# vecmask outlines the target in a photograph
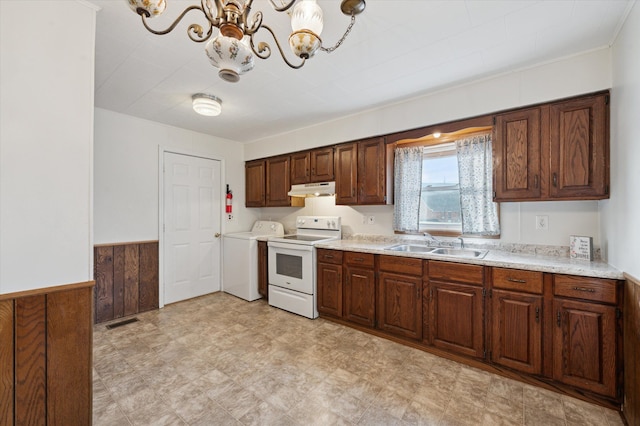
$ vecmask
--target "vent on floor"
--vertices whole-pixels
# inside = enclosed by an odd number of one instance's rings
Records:
[[[107,325],[106,326],[107,329],[111,329],[123,326],[134,322],[138,322],[138,319],[135,317],[129,319]]]

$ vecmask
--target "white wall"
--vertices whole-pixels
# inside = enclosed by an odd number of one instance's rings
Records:
[[[95,115],[94,231],[96,244],[102,244],[154,240],[158,240],[159,188],[159,147],[221,160],[223,164],[224,184],[229,184],[234,194],[234,222],[223,221],[222,232],[231,232],[249,229],[257,213],[244,208],[244,151],[242,143],[227,140],[96,108]]]
[[[390,133],[459,119],[611,88],[611,49],[601,49],[580,55],[433,93],[415,99],[288,133],[247,144],[246,155],[247,160],[367,137],[374,135]],[[592,236],[596,247],[600,246],[600,216],[597,201],[571,202],[555,202],[501,203],[502,242],[568,246],[570,234]],[[306,209],[285,208],[277,209],[269,208],[259,209],[262,219],[282,220],[290,228],[297,214],[341,214],[347,232],[388,235],[393,234],[392,224],[393,210],[391,206],[334,207],[329,199],[308,200]],[[535,215],[547,215],[549,219],[549,231],[535,230]],[[375,225],[362,225],[362,215],[375,215]]]
[[[612,265],[640,279],[640,247],[640,187],[640,144],[638,140],[640,132],[640,6],[636,2],[613,46],[612,62],[613,66],[613,83],[611,113],[611,199],[601,202],[603,238],[609,261]]]
[[[26,1],[2,0],[0,6],[0,294],[92,280],[92,163],[95,9],[87,3],[72,1]]]

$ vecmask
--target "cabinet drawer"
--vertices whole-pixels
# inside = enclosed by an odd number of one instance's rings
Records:
[[[554,275],[554,295],[566,297],[583,299],[613,304],[617,304],[617,281],[609,279],[602,279],[578,276],[560,275]]]
[[[537,294],[542,294],[543,290],[543,273],[541,272],[501,268],[493,268],[493,287],[496,288],[520,291]]]
[[[422,266],[423,260],[421,259],[396,256],[381,255],[379,258],[379,270],[383,271],[394,272],[406,275],[422,276]]]
[[[317,261],[319,262],[337,264],[342,264],[343,258],[343,252],[338,250],[317,249]]]
[[[428,275],[429,279],[434,279],[445,280],[448,282],[455,282],[476,285],[483,285],[484,280],[483,267],[478,265],[473,265],[458,263],[454,263],[438,261],[428,261]]]
[[[373,254],[354,252],[345,252],[344,257],[346,265],[357,266],[361,266],[373,268],[374,266],[374,256]]]

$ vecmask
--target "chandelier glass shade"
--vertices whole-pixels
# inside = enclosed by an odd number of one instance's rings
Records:
[[[190,11],[199,11],[207,20],[206,28],[199,24],[190,24],[187,29],[188,37],[195,42],[206,42],[205,51],[211,63],[219,69],[219,76],[226,81],[233,82],[239,81],[241,75],[254,68],[254,56],[264,60],[271,56],[272,48],[267,42],[254,39],[259,30],[269,33],[285,63],[291,68],[298,69],[320,49],[328,53],[336,49],[342,44],[354,25],[356,16],[365,9],[365,0],[341,0],[341,12],[352,19],[344,34],[333,47],[323,47],[320,36],[323,29],[323,11],[315,0],[280,0],[280,6],[273,0],[267,0],[275,11],[290,14],[292,32],[289,36],[288,43],[292,52],[300,61],[293,63],[287,58],[273,29],[264,23],[261,10],[251,14],[254,0],[201,0],[200,5],[193,5],[186,7],[170,26],[163,30],[154,30],[148,25],[148,20],[163,13],[167,7],[167,0],[126,0],[131,8],[141,17],[143,26],[153,34],[162,35],[171,32]]]
[[[220,115],[221,111],[221,105],[222,101],[215,96],[201,93],[192,95],[192,104],[194,111],[201,115],[208,116],[216,116]]]

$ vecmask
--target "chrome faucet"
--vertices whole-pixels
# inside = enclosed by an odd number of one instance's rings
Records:
[[[436,244],[440,244],[440,240],[439,240],[429,233],[427,232],[423,232],[423,236],[436,243]]]
[[[464,241],[462,237],[457,237],[457,240],[460,240],[460,248],[463,249],[464,249]]]

